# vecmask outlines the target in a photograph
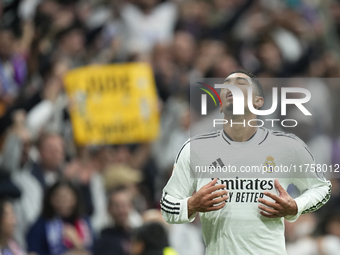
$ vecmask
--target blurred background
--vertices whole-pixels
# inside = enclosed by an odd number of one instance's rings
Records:
[[[328,0],[121,0],[2,0],[0,4],[0,193],[0,246],[2,255],[36,254],[43,255],[77,254],[116,255],[160,254],[164,247],[172,247],[180,255],[204,255],[199,219],[187,225],[168,225],[162,219],[159,203],[161,191],[171,174],[175,157],[182,145],[190,137],[189,86],[191,78],[221,78],[238,69],[246,69],[261,78],[285,78],[300,77],[333,79],[314,79],[307,84],[295,85],[307,88],[319,98],[308,107],[317,117],[312,120],[297,117],[295,110],[288,111],[288,117],[299,119],[299,126],[285,131],[296,133],[309,145],[319,163],[330,165],[340,164],[340,87],[336,78],[340,77],[340,1]],[[68,71],[82,66],[145,61],[151,65],[156,85],[160,118],[160,134],[156,140],[148,143],[116,144],[79,146],[75,143],[70,114],[71,102],[65,91],[63,80]],[[340,255],[340,189],[338,176],[330,175],[333,186],[331,200],[317,212],[301,216],[295,223],[286,223],[287,251],[289,255]],[[263,82],[267,95],[275,84]]]

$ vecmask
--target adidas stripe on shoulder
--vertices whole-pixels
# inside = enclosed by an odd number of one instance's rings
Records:
[[[205,139],[214,138],[220,136],[220,130],[216,130],[218,131],[215,131],[198,135],[191,138],[186,141],[182,146],[179,151],[179,152],[176,157],[175,162],[176,164],[178,161],[178,159],[182,151],[185,147],[188,144],[192,141],[201,139]]]

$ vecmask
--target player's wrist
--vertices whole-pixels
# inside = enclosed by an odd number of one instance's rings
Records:
[[[190,197],[187,202],[188,208],[188,218],[190,218],[193,214],[197,212],[197,210],[194,204],[194,197]]]
[[[290,215],[293,216],[297,215],[298,211],[298,207],[296,202],[293,198],[292,200],[292,204],[291,211]]]

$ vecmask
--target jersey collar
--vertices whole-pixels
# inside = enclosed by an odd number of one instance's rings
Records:
[[[257,145],[261,143],[266,135],[267,132],[268,131],[263,128],[259,128],[253,136],[249,138],[246,142],[237,142],[231,139],[226,132],[222,129],[221,132],[221,136],[225,142],[226,142],[230,145],[238,147],[249,146],[253,145]]]

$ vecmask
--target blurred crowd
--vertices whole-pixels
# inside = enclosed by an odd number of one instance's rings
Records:
[[[45,255],[77,254],[112,255],[163,255],[204,255],[199,219],[187,225],[167,225],[162,218],[159,205],[161,191],[171,174],[174,160],[181,146],[190,137],[189,86],[191,78],[221,78],[238,69],[245,69],[268,81],[275,78],[309,77],[314,79],[300,85],[319,97],[310,103],[311,110],[316,117],[311,120],[302,118],[297,127],[286,131],[295,133],[307,143],[319,162],[329,165],[340,164],[340,87],[336,78],[340,77],[340,1],[330,0],[138,0],[2,0],[0,6],[0,195],[0,255],[34,254]],[[154,143],[115,145],[97,145],[79,146],[74,143],[69,111],[70,103],[63,88],[63,77],[70,70],[81,66],[125,62],[147,62],[152,66],[157,88],[161,118],[161,134]],[[289,255],[339,255],[340,245],[340,184],[335,175],[330,175],[333,185],[331,201],[318,212],[302,216],[295,222],[286,224],[287,251]],[[262,82],[268,95],[275,84]],[[286,118],[296,118],[297,113],[292,109]],[[289,193],[297,195],[293,186]]]

